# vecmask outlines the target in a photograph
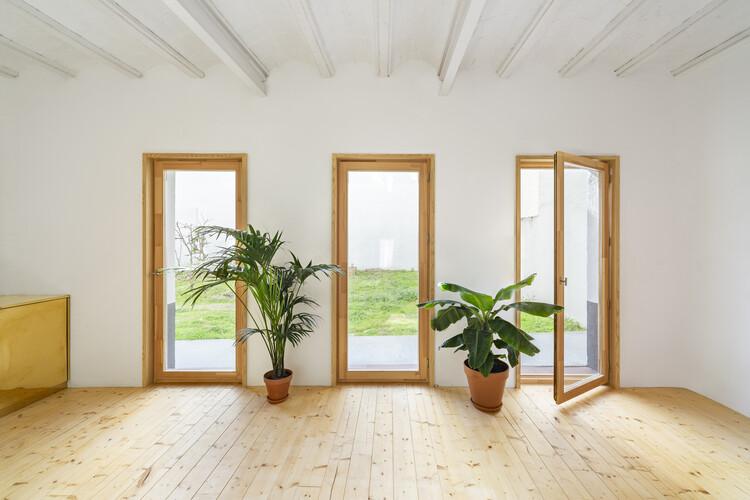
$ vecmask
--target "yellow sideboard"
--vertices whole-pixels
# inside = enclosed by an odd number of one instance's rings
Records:
[[[0,417],[66,387],[69,376],[69,296],[27,295],[0,296]]]

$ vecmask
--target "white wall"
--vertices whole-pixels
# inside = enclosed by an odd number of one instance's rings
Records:
[[[347,261],[348,266],[362,269],[417,270],[419,260],[419,177],[417,172],[378,172],[357,171],[348,173],[348,193],[347,222],[348,226]]]
[[[681,101],[676,97],[676,81],[662,72],[642,72],[620,80],[591,67],[569,80],[531,66],[504,81],[489,73],[461,72],[450,96],[440,98],[434,68],[418,65],[398,68],[390,79],[378,78],[370,65],[339,67],[334,79],[322,80],[310,66],[292,65],[275,70],[268,83],[269,97],[257,98],[222,67],[210,68],[204,80],[192,80],[166,66],[150,71],[143,80],[131,80],[105,68],[86,69],[75,80],[63,80],[42,70],[30,69],[16,80],[0,82],[0,293],[71,293],[72,316],[71,385],[139,385],[141,378],[141,153],[148,151],[177,152],[247,152],[249,156],[249,220],[264,229],[284,229],[290,248],[303,258],[331,261],[331,153],[434,153],[436,157],[436,278],[491,292],[514,279],[514,155],[550,153],[560,149],[579,154],[620,154],[622,159],[622,383],[627,386],[684,386],[683,365],[690,350],[682,335],[689,322],[681,302],[694,294],[683,275],[694,259],[685,251],[696,239],[679,207],[689,206],[694,199],[681,188],[684,165]],[[295,370],[295,384],[328,384],[330,380],[330,287],[325,282],[312,287],[323,317],[318,333],[288,354],[288,365]],[[460,357],[441,350],[435,362],[438,385],[465,384]],[[256,344],[251,344],[248,379],[257,383],[270,364]],[[655,284],[673,284],[674,293],[665,295]]]
[[[693,172],[695,183],[690,193],[690,202],[680,208],[688,222],[690,238],[683,252],[689,255],[690,260],[677,283],[690,291],[681,309],[687,321],[677,342],[684,343],[688,353],[682,371],[685,378],[683,385],[750,416],[750,320],[747,313],[750,296],[750,170],[750,46],[747,42],[686,75],[679,83],[684,106],[690,110],[691,135],[684,140],[691,153],[687,168]]]
[[[598,202],[591,203],[589,198],[598,196],[589,184],[589,172],[581,170],[566,170],[564,186],[565,208],[565,275],[568,281],[565,290],[565,317],[573,319],[585,328],[588,320],[588,302],[598,302],[599,279],[591,280],[598,268],[599,256],[599,232],[589,227],[588,216],[593,209],[598,215]],[[528,195],[536,201],[536,206],[528,212],[535,215],[521,219],[521,278],[533,273],[537,274],[533,286],[522,289],[521,297],[525,300],[554,302],[555,279],[554,274],[554,176],[552,170],[525,170],[521,173],[528,176],[521,186],[521,199],[523,213],[524,196]]]

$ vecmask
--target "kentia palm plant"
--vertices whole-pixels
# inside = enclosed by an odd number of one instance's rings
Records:
[[[460,351],[468,351],[465,369],[472,395],[472,401],[477,408],[487,411],[495,411],[500,409],[505,381],[508,375],[508,366],[500,359],[507,359],[511,367],[517,366],[520,353],[532,356],[540,351],[533,343],[533,337],[499,316],[502,312],[514,309],[536,316],[547,317],[564,309],[560,306],[546,303],[524,301],[501,305],[497,303],[511,299],[515,291],[531,284],[537,275],[533,274],[519,282],[501,289],[493,296],[477,292],[453,283],[438,283],[442,290],[458,293],[463,301],[449,300],[435,300],[418,304],[418,307],[428,309],[441,306],[430,323],[435,331],[443,331],[466,317],[467,324],[463,331],[442,343],[439,348],[455,348],[455,352]],[[490,394],[480,396],[475,390],[474,384],[481,384],[481,378],[489,378],[491,374],[498,374],[494,382],[488,382]],[[506,353],[493,351],[493,346],[498,350]]]
[[[219,226],[203,226],[196,229],[197,236],[204,236],[208,239],[223,237],[227,245],[221,247],[203,262],[190,269],[194,284],[186,293],[186,303],[194,304],[208,289],[227,286],[239,300],[251,319],[252,326],[236,332],[236,343],[241,343],[257,333],[261,337],[271,359],[272,369],[264,378],[271,380],[290,378],[291,371],[285,369],[284,361],[287,342],[296,347],[302,339],[313,332],[319,317],[308,310],[319,305],[316,301],[303,293],[303,286],[310,277],[320,279],[320,275],[329,276],[333,273],[344,274],[339,266],[331,264],[304,264],[290,251],[291,260],[283,264],[275,263],[279,251],[284,245],[281,231],[274,234],[260,232],[250,224],[247,231]],[[242,293],[243,288],[247,289],[257,308],[249,308],[246,294]],[[307,310],[299,310],[303,305]]]

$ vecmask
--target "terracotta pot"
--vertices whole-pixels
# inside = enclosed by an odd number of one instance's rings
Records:
[[[286,369],[284,373],[288,375],[283,378],[274,380],[274,379],[267,378],[273,375],[273,370],[269,371],[264,374],[264,382],[267,388],[268,395],[267,400],[272,404],[278,404],[284,401],[288,398],[289,389],[293,374],[292,370]]]
[[[479,371],[469,368],[467,359],[464,363],[464,369],[469,385],[472,403],[477,409],[487,412],[495,412],[500,410],[502,406],[502,400],[506,383],[510,373],[509,366],[502,361],[498,360],[495,364],[500,363],[504,368],[503,372],[491,373],[485,378]]]

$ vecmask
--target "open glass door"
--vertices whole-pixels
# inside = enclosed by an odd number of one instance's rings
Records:
[[[554,230],[555,248],[554,271],[555,303],[565,307],[564,314],[555,315],[554,334],[554,400],[559,404],[608,382],[609,296],[609,249],[610,233],[608,207],[610,173],[608,163],[557,151],[554,158],[555,196],[555,217]],[[566,327],[565,318],[575,318],[576,328]]]

